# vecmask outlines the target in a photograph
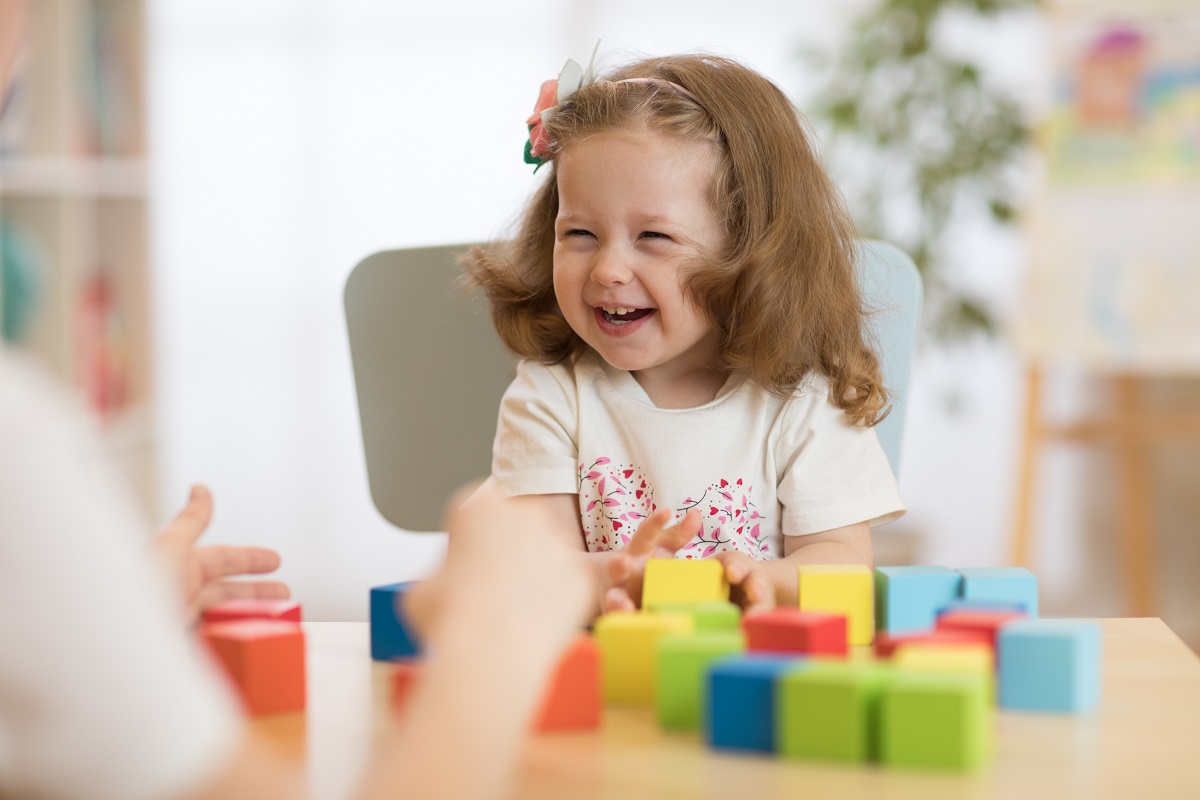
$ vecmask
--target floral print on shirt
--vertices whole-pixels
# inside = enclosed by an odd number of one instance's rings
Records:
[[[627,544],[642,521],[656,509],[655,489],[643,471],[633,466],[613,463],[608,457],[600,457],[591,463],[579,465],[579,500],[586,544],[590,552],[620,549]],[[694,508],[700,512],[703,522],[703,530],[677,553],[677,557],[689,559],[708,557],[723,551],[736,550],[756,559],[772,558],[763,523],[765,518],[752,500],[753,487],[740,478],[719,478],[696,495],[689,495],[674,512],[672,524],[678,523],[688,511]]]

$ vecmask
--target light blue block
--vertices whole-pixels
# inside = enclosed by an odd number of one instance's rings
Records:
[[[965,600],[1011,603],[1023,605],[1026,614],[1031,618],[1037,618],[1039,614],[1038,597],[1038,582],[1033,572],[1021,567],[1003,567],[999,568],[967,568],[957,570],[963,577],[961,597]]]
[[[400,605],[404,593],[417,582],[406,582],[376,587],[370,589],[370,611],[371,655],[372,659],[385,661],[400,658],[410,658],[420,654],[421,645],[411,626],[404,620]]]
[[[1094,622],[1040,619],[1015,621],[1001,628],[998,641],[999,677],[999,704],[1006,709],[1074,713],[1085,712],[1094,708],[1100,700],[1102,647],[1100,626]]]
[[[707,741],[712,748],[768,752],[775,751],[776,681],[779,675],[803,668],[806,662],[795,657],[748,654],[724,659],[711,665],[706,680],[707,697],[705,727]]]
[[[1018,612],[1030,616],[1024,604],[1011,602],[975,600],[964,600],[960,599],[948,603],[938,610],[937,615],[939,617],[946,613],[957,611],[998,612]]]
[[[889,566],[875,568],[876,629],[892,634],[923,631],[934,628],[938,611],[949,603],[959,598],[962,579],[958,572],[942,566]]]

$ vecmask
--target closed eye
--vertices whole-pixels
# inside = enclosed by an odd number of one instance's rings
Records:
[[[645,231],[641,233],[641,238],[670,240],[672,238],[668,235],[660,232],[652,231]]]
[[[563,238],[574,236],[592,236],[591,232],[585,229],[574,228],[566,230],[562,233]]]

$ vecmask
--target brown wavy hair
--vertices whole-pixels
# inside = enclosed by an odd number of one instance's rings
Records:
[[[742,372],[775,395],[789,396],[812,370],[824,374],[831,381],[832,399],[854,423],[869,426],[881,421],[888,411],[889,393],[883,385],[878,357],[866,338],[866,312],[855,272],[857,234],[840,194],[825,173],[803,118],[782,92],[763,76],[731,59],[706,55],[686,55],[640,60],[576,91],[545,125],[550,138],[551,173],[531,199],[514,239],[470,251],[464,259],[468,282],[485,290],[500,339],[517,355],[551,365],[576,356],[588,347],[561,315],[554,293],[552,272],[558,197],[553,157],[584,138],[615,129],[635,128],[717,145],[722,157],[709,198],[727,231],[725,248],[688,271],[684,289],[713,325],[721,352],[717,370]],[[616,83],[629,78],[657,78],[657,83]],[[686,89],[693,98],[661,82],[671,82]]]

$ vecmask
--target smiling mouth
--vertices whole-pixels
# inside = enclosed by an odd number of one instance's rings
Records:
[[[641,319],[652,313],[655,309],[647,308],[617,307],[597,307],[596,309],[608,323],[615,325],[623,325]]]

